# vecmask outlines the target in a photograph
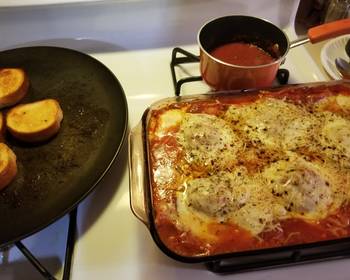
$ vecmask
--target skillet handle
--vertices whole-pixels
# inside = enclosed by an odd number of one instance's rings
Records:
[[[308,36],[310,40],[311,43],[316,43],[328,39],[342,35],[349,34],[350,32],[350,19],[348,18],[327,23],[311,28],[308,31]]]
[[[143,140],[143,131],[142,120],[136,127],[132,129],[129,135],[129,144],[128,148],[129,160],[129,180],[130,206],[132,211],[137,218],[141,221],[149,228],[149,221],[147,213],[147,209],[146,192],[145,188],[148,187],[146,176],[147,169],[145,159],[145,154]]]

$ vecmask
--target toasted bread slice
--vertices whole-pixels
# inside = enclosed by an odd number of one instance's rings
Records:
[[[4,68],[0,70],[0,108],[8,107],[15,104],[21,100],[26,94],[28,90],[29,84],[29,80],[26,74],[22,69],[18,68]]]
[[[5,144],[4,143],[0,143],[0,190],[7,186],[15,177],[17,173],[17,169],[16,156],[12,150]]]
[[[46,99],[39,101],[15,106],[9,110],[6,116],[6,125],[9,132],[17,139],[27,142],[40,142],[49,139],[59,131],[63,115],[62,109],[57,101],[53,99]]]

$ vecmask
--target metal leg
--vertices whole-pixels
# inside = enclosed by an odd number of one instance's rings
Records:
[[[66,248],[63,272],[62,280],[69,280],[70,278],[71,265],[72,257],[74,249],[76,233],[77,207],[69,213],[69,224],[67,237]],[[52,280],[57,280],[39,261],[23,244],[20,240],[19,242],[15,242],[15,245],[30,262],[38,271],[45,279]]]
[[[51,274],[31,253],[23,244],[21,241],[17,241],[19,242],[15,242],[16,247],[20,250],[23,254],[32,264],[39,272],[45,279],[53,280],[57,280]]]
[[[76,208],[70,212],[69,217],[69,224],[67,240],[66,249],[65,259],[63,275],[62,280],[69,280],[70,278],[71,265],[72,257],[74,249],[76,233],[76,226],[77,212],[77,208]]]

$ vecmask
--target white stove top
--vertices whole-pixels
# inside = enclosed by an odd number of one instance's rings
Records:
[[[261,1],[235,1],[235,6],[229,1],[197,1],[153,1],[118,1],[121,8],[115,10],[115,30],[122,33],[119,38],[116,33],[97,35],[101,24],[96,18],[92,17],[90,40],[79,40],[63,39],[65,24],[60,22],[57,14],[52,18],[60,27],[55,36],[43,30],[39,34],[10,36],[11,18],[4,22],[1,17],[6,13],[0,9],[0,32],[8,35],[7,44],[0,41],[0,49],[21,45],[31,45],[30,41],[40,41],[40,44],[54,44],[59,46],[72,47],[89,53],[104,64],[114,73],[121,83],[127,96],[129,111],[129,128],[134,127],[139,121],[144,110],[154,101],[174,95],[170,66],[172,48],[178,45],[191,52],[199,53],[195,42],[196,33],[194,30],[209,18],[230,13],[241,13],[268,18],[276,23],[283,23],[285,30],[292,40],[296,37],[289,21],[292,17],[279,1],[267,0]],[[245,273],[234,276],[218,276],[206,270],[203,265],[182,264],[165,256],[154,243],[146,227],[133,216],[129,204],[129,184],[127,164],[127,149],[126,142],[118,157],[105,177],[93,193],[78,206],[78,234],[73,257],[71,279],[155,279],[197,279],[206,280],[238,277],[243,280],[312,279],[324,280],[333,279],[349,279],[350,261],[346,259],[313,264]],[[61,279],[68,219],[67,215],[44,230],[22,241],[57,278]],[[311,82],[329,79],[315,59],[318,55],[319,47],[301,47],[291,50],[283,67],[290,70],[290,83]],[[0,280],[24,279],[42,279],[38,273],[14,247],[0,261]],[[189,30],[182,30],[184,26],[175,24],[174,13],[180,11],[193,13],[202,5],[203,9],[202,17],[194,15]],[[139,27],[139,32],[130,34],[126,31],[136,31],[135,26],[127,27],[125,21],[119,25],[118,16],[125,18],[126,4],[134,16],[142,16],[134,20],[138,24],[147,17],[147,22]],[[183,86],[182,95],[208,92],[208,88],[204,83],[198,82]],[[20,26],[31,20],[38,11],[36,7],[25,15],[22,10],[16,12],[25,17],[24,23],[14,23],[14,30],[21,33]],[[189,64],[185,70],[194,75],[198,75],[198,64]],[[288,0],[283,3],[295,10],[298,1]],[[75,38],[79,38],[77,29],[66,31]],[[122,50],[112,47],[111,41],[120,43]],[[87,18],[87,7],[81,10]],[[154,9],[144,10],[145,6],[150,7],[152,3]],[[187,74],[180,70],[179,77],[183,77]],[[114,28],[107,25],[106,29],[110,32]],[[260,6],[247,6],[248,2]],[[180,19],[185,18],[185,14],[179,14]],[[179,29],[186,35],[178,35]],[[215,2],[218,10],[212,9]],[[16,11],[11,10],[10,14],[15,15]],[[70,7],[60,7],[64,11]],[[111,9],[112,3],[105,9]],[[158,34],[161,29],[164,35]],[[103,9],[98,5],[99,12]],[[47,11],[54,12],[47,7]],[[191,20],[186,18],[188,24]],[[110,12],[104,11],[110,16]]]

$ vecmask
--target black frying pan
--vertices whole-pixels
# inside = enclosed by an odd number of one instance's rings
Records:
[[[0,192],[0,247],[10,244],[32,234],[53,222],[71,210],[93,189],[109,168],[119,151],[126,134],[128,113],[126,100],[122,87],[114,75],[101,63],[89,56],[73,50],[54,47],[27,47],[0,52],[0,68],[7,67],[21,67],[28,73],[30,84],[28,95],[20,102],[25,103],[46,98],[54,98],[58,100],[63,110],[64,116],[61,128],[57,136],[47,142],[34,145],[25,144],[15,140],[7,133],[6,142],[13,150],[17,156],[18,172],[17,176],[11,184]]]

